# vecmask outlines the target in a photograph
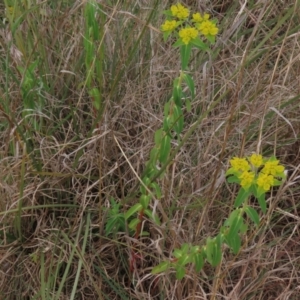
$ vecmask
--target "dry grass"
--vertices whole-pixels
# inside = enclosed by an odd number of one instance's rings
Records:
[[[105,109],[100,119],[96,121],[91,101],[84,88],[85,72],[82,40],[84,33],[83,3],[69,0],[53,6],[50,1],[44,2],[28,13],[18,29],[26,49],[21,58],[16,39],[12,42],[8,23],[2,30],[1,38],[0,115],[0,209],[0,299],[267,299],[300,299],[299,196],[299,133],[300,129],[299,108],[300,86],[299,5],[298,1],[243,1],[202,1],[197,5],[192,1],[184,1],[191,8],[208,11],[219,20],[221,31],[211,57],[195,52],[191,67],[196,84],[197,94],[190,113],[186,113],[186,129],[201,115],[205,116],[197,129],[180,150],[162,182],[163,192],[162,206],[169,218],[169,223],[158,226],[146,221],[144,225],[151,235],[134,241],[128,232],[119,232],[113,237],[105,237],[104,232],[111,197],[122,204],[125,212],[136,200],[137,174],[141,175],[153,142],[154,131],[161,126],[163,106],[171,90],[171,83],[180,68],[177,50],[164,43],[158,29],[163,19],[161,12],[166,7],[151,0],[135,1],[107,1],[102,10],[106,13],[104,70],[101,89],[105,103]],[[230,158],[234,155],[246,155],[259,150],[266,156],[276,155],[289,171],[289,177],[284,186],[270,194],[268,200],[269,209],[259,228],[250,228],[237,257],[225,250],[222,264],[216,269],[206,266],[199,275],[191,267],[183,281],[177,281],[173,271],[157,276],[151,275],[151,268],[170,256],[173,249],[184,243],[202,244],[207,236],[215,235],[230,211],[237,191],[231,186],[227,186],[224,175]],[[41,113],[43,121],[38,131],[22,114],[23,104],[20,89],[21,75],[16,66],[27,66],[39,58],[39,62],[35,74],[45,86],[40,91],[45,103]],[[129,269],[129,255],[134,244],[142,257],[132,274]],[[0,15],[4,18],[4,8],[0,7]],[[48,13],[42,16],[41,7]]]

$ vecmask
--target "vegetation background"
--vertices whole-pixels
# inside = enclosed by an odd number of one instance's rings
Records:
[[[186,129],[203,114],[202,123],[181,150],[161,182],[163,189],[162,206],[169,220],[160,226],[145,221],[144,228],[151,234],[135,241],[123,222],[123,213],[137,202],[136,187],[153,143],[153,133],[161,126],[164,103],[170,95],[172,80],[177,76],[180,67],[178,50],[163,41],[159,28],[164,20],[163,10],[169,8],[173,1],[137,0],[110,0],[96,2],[94,16],[100,29],[90,69],[85,45],[89,17],[85,9],[88,1],[65,0],[55,1],[5,0],[0,6],[1,29],[0,45],[0,299],[291,299],[300,299],[299,195],[300,69],[300,0],[237,1],[218,0],[204,1],[183,1],[192,11],[207,12],[219,21],[220,30],[211,55],[194,51],[190,72],[195,80],[197,94],[190,113],[185,113]],[[268,195],[268,212],[258,228],[249,228],[242,250],[236,256],[225,250],[222,264],[215,269],[207,266],[198,275],[191,266],[183,280],[176,281],[174,271],[154,276],[150,270],[163,260],[170,258],[173,249],[184,243],[201,244],[209,236],[215,235],[231,210],[236,193],[234,186],[226,184],[224,175],[231,157],[248,155],[257,150],[267,157],[275,154],[288,171],[288,178],[284,186]],[[98,94],[89,93],[87,88],[89,72],[93,71],[93,64],[98,65],[91,83],[98,90]],[[132,272],[128,261],[134,246],[140,255]],[[118,226],[106,229],[113,216]]]

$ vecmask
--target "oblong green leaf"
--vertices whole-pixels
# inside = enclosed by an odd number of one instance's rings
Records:
[[[258,213],[257,214],[256,210],[249,206],[248,206],[244,209],[249,218],[257,225],[259,225],[260,219]]]
[[[154,182],[150,184],[150,188],[153,189],[154,189],[156,197],[158,198],[156,199],[160,199],[162,195],[161,189],[159,185],[155,182]]]
[[[222,258],[222,248],[221,250],[222,242],[222,236],[223,235],[219,234],[214,239],[208,238],[207,240],[206,247],[206,251],[207,259],[210,264],[215,267],[216,266],[221,262]]]
[[[266,206],[265,193],[262,194],[257,198],[260,206],[264,214],[265,212],[266,214]]]
[[[192,45],[191,43],[190,43],[186,45],[182,45],[180,48],[181,64],[181,66],[182,70],[186,70],[188,66],[189,61],[191,53]]]
[[[184,44],[181,38],[179,38],[173,45],[173,47],[178,47],[186,45]]]
[[[131,220],[128,226],[130,229],[135,230],[137,226],[141,221],[140,219],[136,218],[135,218]]]
[[[166,163],[167,160],[170,153],[171,147],[171,138],[167,135],[165,135],[162,140],[160,150],[159,157],[159,161],[162,163]]]
[[[163,133],[163,129],[161,128],[159,129],[155,132],[154,137],[155,145],[158,146],[160,145],[162,138]]]
[[[206,51],[209,49],[208,45],[203,42],[198,36],[197,38],[192,40],[191,43],[191,44],[195,46],[199,49]]]
[[[241,206],[248,197],[250,196],[251,192],[248,190],[244,190],[246,189],[241,188],[236,198],[234,205],[235,208]]]
[[[183,115],[182,111],[180,107],[176,105],[175,104],[173,109],[174,119],[174,123],[175,121],[174,129],[178,136],[182,132],[184,124]]]
[[[179,78],[176,78],[173,83],[173,89],[172,94],[173,100],[175,104],[181,107],[182,105],[181,99],[182,97],[182,92],[183,94],[182,88],[179,81]]]
[[[212,238],[208,237],[206,243],[206,249],[207,261],[212,265],[213,260],[213,256],[214,240]]]
[[[231,238],[229,245],[234,254],[237,254],[239,252],[241,245],[241,240],[238,234],[236,235],[235,236]]]
[[[191,98],[194,99],[195,95],[195,89],[194,82],[192,78],[189,74],[184,73],[183,78],[187,85],[189,89],[191,94]]]
[[[169,269],[170,265],[171,265],[170,262],[166,261],[162,262],[158,265],[153,268],[151,272],[153,275],[161,273]]]
[[[169,115],[170,105],[170,101],[169,101],[165,103],[164,108],[164,116],[168,116]]]
[[[235,210],[231,212],[228,218],[225,222],[224,225],[230,227],[232,223],[237,217],[240,213],[240,209],[235,209]]]
[[[125,220],[128,220],[131,216],[137,212],[142,210],[143,208],[142,204],[141,203],[137,203],[129,209],[125,214]]]
[[[213,266],[215,266],[219,265],[222,259],[222,241],[223,239],[221,234],[219,233],[216,238],[215,240],[214,251],[214,262]]]
[[[147,217],[148,215],[148,218],[152,220],[158,225],[162,224],[161,223],[159,218],[155,213],[153,216],[153,212],[151,210],[147,209],[146,208],[144,212]]]
[[[194,255],[194,259],[195,267],[196,272],[201,272],[199,271],[203,268],[204,262],[203,255],[202,253],[198,253]]]
[[[176,278],[177,280],[181,280],[185,275],[185,268],[181,266],[179,266],[175,268],[176,270]]]
[[[228,177],[227,178],[227,182],[230,183],[235,183],[239,184],[240,183],[240,179],[235,176],[230,176]]]
[[[100,92],[98,88],[91,88],[93,89],[89,90],[89,94],[93,101],[94,108],[95,107],[98,111],[101,107],[101,96]]]
[[[229,240],[230,239],[238,234],[241,226],[243,222],[243,218],[239,215],[237,215],[235,219],[234,218],[231,224],[228,232],[226,236]]]
[[[144,195],[146,194],[140,196],[140,202],[142,205],[144,210],[145,209],[148,207],[151,197],[148,195]]]

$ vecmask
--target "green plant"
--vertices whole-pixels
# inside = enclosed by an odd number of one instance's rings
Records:
[[[152,270],[152,274],[156,274],[165,271],[172,267],[176,269],[176,279],[182,279],[185,274],[185,268],[187,264],[194,263],[196,272],[201,270],[206,260],[214,267],[221,263],[223,250],[222,245],[224,244],[228,245],[232,252],[237,255],[241,247],[241,235],[247,233],[248,225],[246,215],[257,227],[260,222],[260,217],[256,210],[249,205],[249,200],[252,195],[258,200],[262,212],[266,214],[266,202],[265,195],[272,187],[281,185],[285,177],[284,168],[274,156],[268,159],[257,154],[253,154],[249,157],[243,158],[234,157],[230,162],[231,166],[226,173],[229,183],[238,183],[241,187],[234,203],[234,209],[222,226],[218,235],[214,237],[208,237],[205,244],[201,246],[194,246],[184,243],[180,249],[175,249],[173,253],[174,259],[170,261],[165,261],[161,263]]]
[[[103,85],[103,78],[104,78],[102,73],[103,69],[104,57],[104,42],[103,44],[104,32],[105,16],[101,9],[101,4],[99,4],[95,1],[88,1],[85,6],[85,22],[86,20],[85,29],[84,44],[85,54],[85,58],[86,76],[85,85],[91,98],[93,102],[95,120],[100,119],[104,108],[103,100],[101,95],[103,94],[101,89]],[[100,25],[99,21],[98,14],[100,17]]]
[[[139,202],[132,206],[124,215],[127,222],[130,218],[129,228],[135,231],[136,240],[141,234],[141,226],[145,215],[155,223],[159,225],[159,220],[154,211],[149,210],[150,199],[160,200],[162,194],[158,179],[163,178],[168,167],[172,164],[171,149],[172,140],[180,141],[182,146],[185,140],[181,141],[181,136],[184,126],[184,117],[183,110],[191,111],[191,101],[195,96],[195,91],[194,82],[188,71],[188,65],[192,51],[192,46],[204,51],[210,51],[208,43],[214,44],[215,40],[215,36],[218,32],[215,20],[210,20],[209,14],[204,14],[196,13],[190,18],[190,11],[181,4],[171,5],[171,9],[164,12],[167,17],[167,19],[161,27],[165,40],[172,35],[177,39],[173,46],[180,48],[181,69],[178,77],[173,80],[173,89],[171,98],[167,102],[164,107],[164,113],[163,126],[155,132],[154,137],[155,146],[150,150],[150,157],[146,164],[144,173],[141,179]],[[204,39],[200,39],[199,34],[203,35]],[[183,90],[187,86],[188,93]],[[192,128],[187,136],[196,128]],[[130,257],[136,257],[134,254]]]
[[[155,222],[159,223],[155,213],[150,211],[149,206],[151,198],[160,200],[162,192],[157,179],[164,177],[166,168],[171,164],[170,157],[172,140],[180,141],[184,125],[183,102],[189,112],[191,106],[189,97],[192,101],[195,95],[193,78],[188,74],[187,70],[193,46],[203,51],[210,51],[207,42],[214,43],[218,29],[215,21],[211,20],[209,14],[202,15],[198,13],[193,14],[191,20],[189,10],[181,4],[171,5],[171,9],[165,12],[167,19],[161,27],[165,40],[172,35],[177,39],[173,46],[180,48],[181,70],[179,76],[173,80],[172,98],[164,105],[164,115],[163,126],[155,132],[154,140],[155,145],[150,152],[150,158],[147,164],[141,181],[139,202],[132,206],[125,214],[125,220],[131,219],[129,227],[135,230],[135,239],[141,235],[141,225],[145,214]],[[222,259],[222,244],[226,243],[235,254],[239,252],[241,245],[240,235],[246,233],[247,229],[245,214],[257,225],[259,224],[259,216],[255,209],[249,206],[247,200],[252,195],[257,198],[263,212],[266,213],[265,193],[273,186],[280,185],[284,176],[284,167],[279,164],[275,157],[268,159],[263,159],[261,155],[254,154],[249,158],[234,158],[230,161],[232,166],[227,173],[229,182],[239,183],[241,187],[234,204],[235,208],[225,222],[217,236],[207,238],[204,246],[195,246],[184,244],[173,252],[174,259],[160,264],[153,269],[152,273],[156,274],[165,271],[171,267],[176,268],[176,279],[182,279],[185,274],[185,266],[194,262],[197,273],[201,270],[206,260],[213,266],[219,265]],[[200,39],[199,33],[206,37],[206,42]],[[186,85],[190,95],[183,91]]]
[[[117,232],[123,231],[124,232],[126,228],[126,224],[124,214],[121,210],[120,212],[121,203],[117,203],[114,199],[115,198],[110,198],[110,203],[111,207],[107,210],[107,220],[105,228],[105,232],[106,236],[110,236],[108,235],[112,234],[114,235]]]

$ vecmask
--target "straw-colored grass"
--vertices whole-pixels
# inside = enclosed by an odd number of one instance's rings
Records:
[[[172,81],[179,73],[178,51],[171,46],[171,42],[164,43],[159,28],[164,19],[162,11],[174,2],[149,0],[137,1],[100,1],[100,10],[95,17],[101,26],[100,37],[95,43],[94,63],[100,62],[101,66],[94,75],[93,83],[101,93],[101,110],[96,110],[88,90],[87,73],[92,70],[86,66],[84,39],[86,34],[85,1],[38,1],[10,0],[0,5],[1,30],[0,39],[0,252],[0,299],[252,299],[300,299],[299,200],[300,64],[299,27],[300,4],[298,0],[276,1],[182,1],[193,10],[207,11],[219,21],[220,32],[211,56],[194,51],[190,71],[195,80],[197,93],[190,113],[185,112],[185,132],[202,116],[200,124],[177,154],[161,183],[163,194],[161,205],[169,220],[159,226],[145,220],[143,228],[151,234],[136,241],[128,229],[106,236],[105,231],[112,197],[124,212],[137,202],[138,183],[153,143],[153,133],[161,126],[164,104],[170,95]],[[173,270],[159,275],[151,275],[151,268],[171,257],[172,250],[183,243],[202,244],[206,237],[215,235],[231,210],[237,192],[233,185],[226,185],[225,174],[231,156],[247,155],[259,151],[265,156],[275,155],[288,170],[288,178],[284,185],[268,195],[268,211],[258,228],[250,227],[239,254],[235,256],[225,249],[222,264],[215,269],[206,265],[198,275],[191,266],[183,280],[177,281]],[[132,273],[129,266],[133,246],[140,255]],[[15,12],[9,19],[4,7],[15,7]]]

